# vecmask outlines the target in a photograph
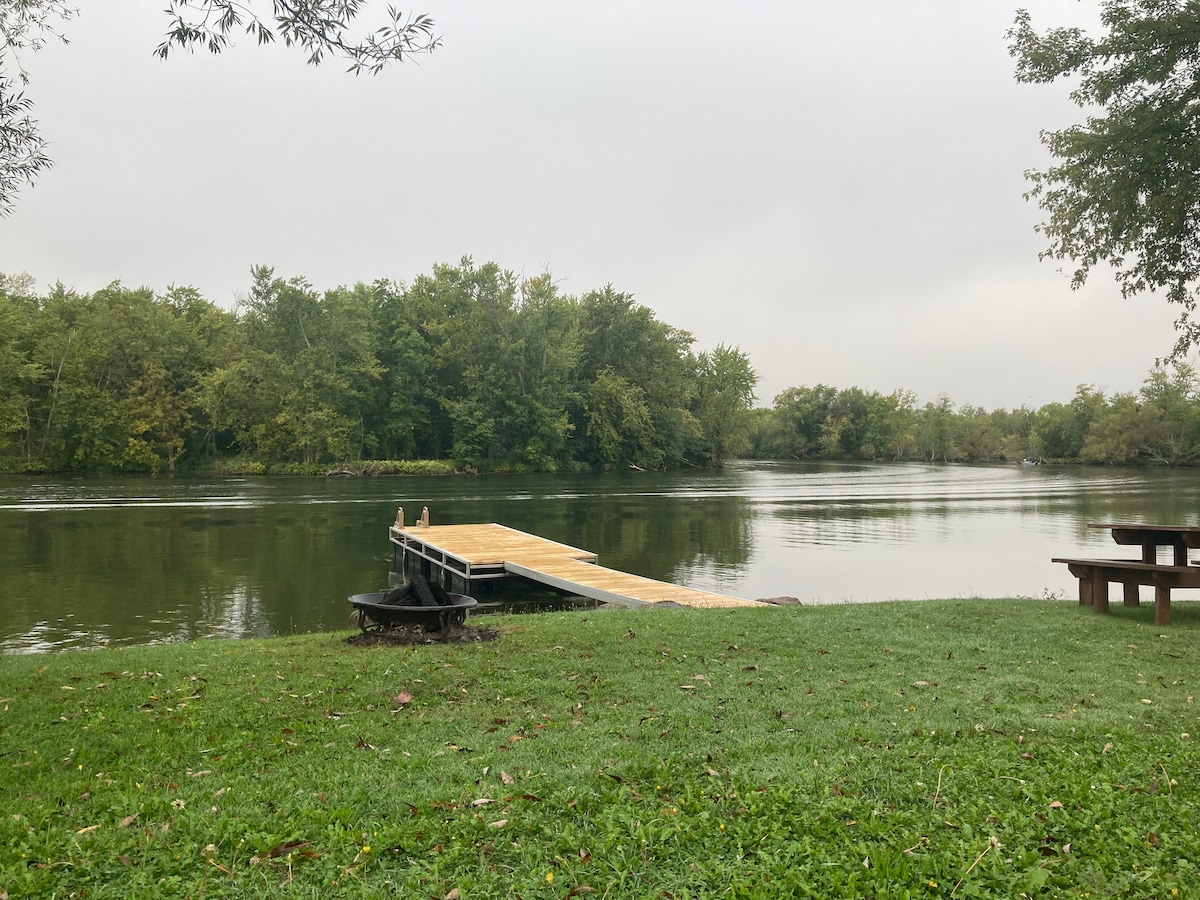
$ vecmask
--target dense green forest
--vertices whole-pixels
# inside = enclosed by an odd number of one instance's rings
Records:
[[[1089,385],[1080,385],[1070,403],[1053,402],[1034,410],[1023,407],[990,411],[968,405],[957,407],[945,396],[919,407],[912,392],[898,391],[885,395],[853,387],[841,390],[823,385],[787,389],[776,397],[772,409],[755,411],[757,427],[753,442],[754,455],[765,458],[872,459],[981,462],[1001,462],[1027,459],[1121,465],[1136,464],[1188,465],[1200,459],[1200,384],[1192,367],[1181,363],[1169,369],[1154,368],[1138,392],[1107,395]]]
[[[170,471],[201,466],[228,471],[315,471],[381,461],[380,471],[396,470],[403,461],[446,461],[425,469],[569,471],[596,468],[716,465],[749,449],[756,377],[744,353],[725,346],[697,353],[691,334],[657,320],[652,311],[609,287],[577,297],[561,296],[548,274],[522,280],[492,263],[477,266],[467,257],[457,265],[439,265],[407,286],[381,281],[319,292],[302,279],[281,279],[268,267],[254,268],[250,288],[236,311],[223,310],[190,288],[171,288],[162,295],[114,284],[87,296],[59,286],[40,297],[27,276],[0,277],[0,468],[10,471]]]
[[[222,309],[191,288],[170,288],[163,294],[114,284],[87,296],[58,285],[46,295],[36,294],[30,277],[0,275],[0,472],[322,471],[565,471],[719,465],[729,458],[870,459],[987,462],[1033,458],[1109,464],[1190,464],[1200,456],[1200,384],[1189,366],[1152,370],[1139,392],[1108,395],[1082,385],[1071,402],[990,412],[941,398],[921,406],[908,390],[882,395],[857,388],[793,387],[776,396],[772,408],[753,409],[757,379],[749,359],[736,347],[697,351],[690,333],[657,320],[652,310],[609,286],[577,297],[560,295],[550,275],[522,279],[492,263],[477,265],[466,257],[456,265],[440,265],[406,286],[384,281],[318,291],[301,278],[279,279],[269,267],[254,268],[248,292],[235,311]]]

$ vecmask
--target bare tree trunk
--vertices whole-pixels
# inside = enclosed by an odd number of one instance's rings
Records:
[[[72,328],[68,334],[68,341],[58,368],[52,388],[52,397],[51,406],[48,414],[39,456],[39,460],[44,460],[46,445],[51,429],[54,411],[59,391],[61,373],[76,331]]]

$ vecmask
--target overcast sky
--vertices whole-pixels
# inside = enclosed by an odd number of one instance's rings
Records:
[[[147,0],[90,2],[66,29],[71,42],[26,58],[36,110],[56,164],[0,223],[0,269],[90,293],[119,278],[126,286],[194,285],[211,300],[231,307],[250,284],[249,267],[262,263],[323,288],[384,277],[404,282],[465,255],[532,275],[549,268],[565,293],[577,295],[609,283],[696,337],[696,348],[739,345],[759,372],[762,405],[788,386],[822,384],[882,391],[912,389],[923,403],[940,395],[989,409],[1069,400],[1080,382],[1109,391],[1135,390],[1174,340],[1172,309],[1158,297],[1122,300],[1107,274],[1075,293],[1056,262],[1038,262],[1040,211],[1022,199],[1024,170],[1047,163],[1037,132],[1080,119],[1063,86],[1017,86],[1004,35],[1021,0],[829,0],[814,2],[432,0],[420,9],[434,15],[445,46],[418,63],[355,79],[336,61],[314,70],[298,50],[256,47],[248,37],[224,55],[152,57],[168,20]],[[1024,0],[1038,26],[1091,23],[1096,6],[1074,0]]]

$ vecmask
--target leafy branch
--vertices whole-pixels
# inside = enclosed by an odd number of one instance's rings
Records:
[[[1027,11],[1020,11],[1007,35],[1019,83],[1051,83],[1062,77],[1078,79],[1070,100],[1090,114],[1084,123],[1041,133],[1041,140],[1056,160],[1047,170],[1025,172],[1032,186],[1025,199],[1036,199],[1049,218],[1037,228],[1050,242],[1040,258],[1075,261],[1071,287],[1080,288],[1096,265],[1108,264],[1125,297],[1159,291],[1184,309],[1176,322],[1179,337],[1172,357],[1177,359],[1200,339],[1200,324],[1192,322],[1200,276],[1200,18],[1192,0],[1105,0],[1100,16],[1107,33],[1094,40],[1075,27],[1036,32]]]
[[[348,60],[348,72],[378,74],[389,64],[432,51],[442,44],[430,16],[405,13],[389,5],[384,23],[357,38],[351,31],[367,4],[365,0],[272,0],[270,14],[255,12],[254,0],[169,0],[166,12],[171,24],[154,54],[166,60],[172,50],[208,49],[211,53],[223,52],[240,32],[253,36],[260,45],[282,40],[285,45],[302,47],[310,65],[319,65],[330,55]],[[60,28],[79,12],[63,0],[0,0],[0,217],[11,215],[19,189],[30,185],[53,164],[32,112],[33,102],[23,91],[31,79],[21,63],[21,53],[39,51],[50,38],[69,43]]]
[[[365,0],[274,0],[271,17],[260,16],[248,4],[227,0],[170,0],[167,12],[173,23],[155,53],[166,59],[173,49],[192,50],[199,46],[217,54],[229,46],[231,37],[240,31],[255,38],[260,45],[274,42],[279,37],[288,46],[299,46],[309,53],[308,64],[318,65],[329,55],[339,55],[350,62],[348,72],[377,74],[389,63],[403,61],[410,56],[431,52],[441,44],[441,38],[435,34],[433,21],[428,15],[405,13],[390,5],[387,10],[387,22],[359,39],[352,38],[350,30],[365,5]]]

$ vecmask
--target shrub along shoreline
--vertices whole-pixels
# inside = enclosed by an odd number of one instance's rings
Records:
[[[966,600],[739,610],[615,610],[489,619],[504,632],[497,641],[456,646],[354,647],[338,633],[0,658],[0,895],[175,896],[672,897],[882,896],[1193,896],[1200,877],[1199,707],[1193,701],[1200,664],[1200,609],[1181,602],[1170,628],[1155,628],[1145,609],[1096,616],[1071,602]]]

